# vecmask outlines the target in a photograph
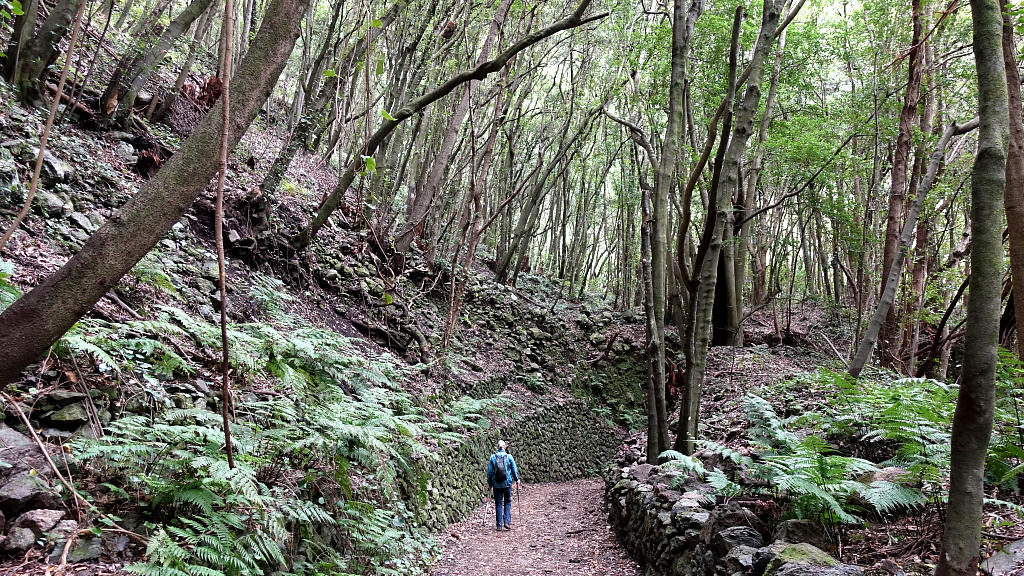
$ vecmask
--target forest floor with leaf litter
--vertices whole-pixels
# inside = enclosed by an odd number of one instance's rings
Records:
[[[432,576],[490,576],[599,574],[609,576],[640,576],[643,572],[629,556],[611,530],[601,504],[603,487],[599,479],[588,479],[571,482],[527,485],[513,501],[513,531],[496,531],[493,500],[489,501],[465,520],[448,528],[440,537],[444,550],[441,560],[432,572]]]

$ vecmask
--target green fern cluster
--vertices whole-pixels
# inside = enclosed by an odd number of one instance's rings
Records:
[[[111,423],[105,440],[79,440],[75,450],[80,460],[90,459],[117,479],[127,494],[146,506],[154,533],[147,562],[132,567],[137,574],[207,576],[211,574],[261,574],[270,569],[319,574],[324,562],[323,551],[311,543],[325,530],[336,534],[329,542],[347,553],[333,556],[331,573],[388,574],[387,565],[410,555],[432,554],[429,541],[399,518],[404,508],[395,496],[399,469],[407,468],[411,456],[430,457],[424,442],[437,434],[418,414],[397,412],[390,400],[394,393],[371,388],[349,397],[339,389],[334,395],[320,394],[241,404],[231,431],[236,454],[235,467],[230,469],[223,454],[224,439],[217,413],[199,409],[173,409],[160,412],[156,419],[133,415]],[[360,470],[362,487],[354,488],[354,468]]]
[[[919,378],[885,378],[853,380],[848,375],[823,369],[809,378],[833,386],[838,392],[836,405],[824,408],[815,425],[829,435],[849,436],[883,447],[892,455],[880,464],[906,469],[917,484],[927,489],[939,490],[948,473],[949,463],[951,424],[957,400],[958,387],[934,380]],[[1009,351],[1001,348],[996,382],[997,390],[993,434],[989,446],[986,468],[986,482],[1008,489],[1021,489],[1024,478],[1024,426],[1021,418],[1024,413],[1024,364]]]
[[[836,391],[833,402],[791,418],[780,418],[768,402],[755,396],[747,396],[745,404],[753,426],[751,439],[764,450],[763,459],[772,470],[771,480],[779,491],[796,497],[797,508],[847,522],[865,508],[881,512],[917,505],[928,500],[945,500],[944,484],[949,472],[950,433],[958,386],[923,378],[891,378],[883,373],[872,378],[853,379],[843,373],[823,369],[804,378],[803,383]],[[1024,367],[1010,352],[1001,351],[994,428],[986,465],[986,481],[1006,489],[1019,490],[1024,476],[1024,429],[1020,417],[1024,404],[1021,398]],[[879,463],[842,455],[823,439],[878,447]],[[869,483],[858,481],[878,476],[878,471],[898,472],[898,478],[877,479]],[[1009,507],[1024,517],[1024,508],[992,498],[989,503]]]
[[[838,387],[838,405],[827,409],[821,425],[827,432],[853,436],[862,441],[886,446],[893,455],[881,465],[903,468],[921,485],[939,485],[947,474],[949,463],[950,424],[956,403],[957,388],[935,380],[920,378],[904,378],[877,382],[869,380],[855,382],[844,374],[831,373],[826,376]]]
[[[464,438],[464,432],[485,428],[490,425],[490,416],[503,408],[513,404],[513,400],[506,396],[501,395],[479,399],[465,396],[445,406],[442,412],[438,415],[439,423],[452,433],[448,440],[459,441]]]
[[[194,371],[189,364],[172,345],[165,342],[184,334],[180,327],[165,320],[148,321],[144,320],[124,323],[114,323],[98,319],[82,319],[55,344],[55,352],[59,355],[81,355],[91,357],[101,371],[112,371],[119,375],[133,374],[143,381],[148,375],[171,379],[175,374],[188,375]]]
[[[867,460],[842,455],[819,436],[809,433],[798,434],[787,427],[788,422],[780,417],[766,400],[754,395],[744,397],[744,406],[752,425],[750,436],[755,446],[761,449],[760,462],[755,465],[758,473],[769,481],[776,492],[793,500],[795,514],[801,517],[814,517],[827,522],[851,523],[860,521],[860,514],[869,511],[883,514],[920,505],[927,500],[920,492],[894,481],[875,478],[882,468]]]
[[[986,473],[988,481],[1003,488],[1013,490],[1024,490],[1024,362],[1011,352],[1001,348],[997,373],[995,421],[986,464]]]
[[[220,415],[203,409],[165,409],[152,416],[131,415],[112,422],[103,440],[79,439],[74,452],[110,477],[112,492],[142,504],[153,532],[147,561],[133,566],[131,570],[142,575],[177,576],[246,575],[280,571],[297,574],[410,574],[436,553],[432,540],[414,525],[400,498],[399,479],[415,459],[434,457],[430,445],[462,438],[452,426],[479,426],[485,412],[501,401],[457,401],[452,422],[432,424],[411,396],[400,391],[398,383],[403,373],[389,356],[366,357],[348,339],[288,317],[286,324],[235,324],[228,329],[235,371],[272,384],[279,390],[270,399],[238,403],[230,432],[236,453],[234,469],[227,466]],[[217,350],[220,340],[219,328],[174,307],[163,307],[156,320],[114,324],[91,320],[80,323],[61,344],[63,353],[89,355],[100,365],[128,375],[148,374],[167,355],[165,376],[187,377],[190,365],[175,349]]]

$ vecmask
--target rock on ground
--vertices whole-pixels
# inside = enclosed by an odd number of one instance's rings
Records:
[[[489,501],[464,521],[448,528],[441,537],[444,548],[442,557],[431,576],[515,576],[536,575],[573,576],[584,574],[611,576],[640,576],[643,572],[630,557],[611,531],[601,507],[603,489],[600,480],[589,479],[570,482],[528,485],[520,493],[521,501],[513,501],[513,531],[496,533],[493,501]]]

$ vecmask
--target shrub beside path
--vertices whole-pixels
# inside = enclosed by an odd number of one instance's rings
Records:
[[[643,572],[622,546],[608,524],[602,506],[603,483],[595,478],[568,482],[528,485],[520,491],[521,502],[517,502],[513,491],[513,531],[495,531],[493,501],[490,500],[463,522],[450,526],[441,537],[444,552],[441,559],[431,572],[432,576],[531,576],[535,575],[574,576],[589,574],[612,576],[640,576]]]

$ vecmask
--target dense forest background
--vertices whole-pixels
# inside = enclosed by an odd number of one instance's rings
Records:
[[[135,571],[148,574],[319,573],[410,571],[430,563],[429,535],[419,528],[458,519],[454,504],[434,518],[408,502],[431,491],[412,463],[480,431],[500,428],[510,406],[528,413],[545,394],[584,400],[587,413],[643,444],[637,459],[707,477],[722,499],[755,497],[789,503],[782,514],[815,519],[841,545],[847,525],[898,523],[922,508],[935,514],[931,546],[901,549],[942,574],[974,574],[983,552],[1019,537],[1024,452],[1021,400],[1024,301],[1013,288],[1024,280],[1024,120],[1019,63],[1023,8],[1013,2],[808,0],[631,2],[252,0],[0,0],[0,226],[0,372],[7,423],[33,437],[29,451],[60,443],[74,462],[39,464],[77,517],[60,539],[29,528],[15,521],[27,545],[4,550],[24,554],[39,542],[68,544],[52,560],[64,566],[76,538],[107,526],[134,541]],[[724,351],[763,350],[769,368],[789,350],[814,351],[800,375],[781,372],[728,392],[740,370],[722,368]],[[128,527],[113,510],[129,501],[151,508]],[[741,431],[718,429],[731,408],[748,414]],[[33,495],[5,514],[53,508]],[[791,406],[802,385],[817,394]],[[522,437],[541,444],[544,426]],[[569,476],[597,473],[589,463]]]

